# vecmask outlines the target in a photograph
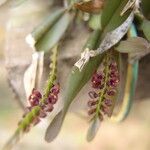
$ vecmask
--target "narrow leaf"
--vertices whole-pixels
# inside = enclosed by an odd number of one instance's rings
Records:
[[[42,51],[47,52],[61,39],[67,28],[71,20],[71,18],[70,14],[66,12],[53,26],[36,44],[35,46],[37,50],[38,51]]]
[[[97,49],[96,53],[102,53],[109,49],[113,46],[118,43],[127,32],[132,23],[133,19],[133,15],[134,16],[132,12],[129,16],[122,25],[121,25],[117,28],[111,32],[108,32],[101,43],[99,48]]]
[[[145,36],[147,39],[148,40],[150,41],[150,21],[148,20],[144,20],[141,27]]]
[[[65,11],[65,9],[63,8],[59,8],[61,9],[58,9],[53,12],[47,17],[33,30],[31,34],[29,34],[26,38],[27,43],[32,47],[34,47],[36,42],[46,34],[57,21],[63,14]]]
[[[94,119],[94,121],[92,121],[87,133],[87,140],[88,142],[92,141],[98,131],[98,130],[100,126],[100,122],[99,118],[95,118],[97,119]]]
[[[144,15],[147,19],[150,19],[150,0],[141,0],[141,9]]]

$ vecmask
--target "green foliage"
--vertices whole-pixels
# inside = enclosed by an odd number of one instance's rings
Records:
[[[56,44],[57,44],[62,37],[66,30],[71,20],[71,17],[69,13],[67,12],[62,16],[57,20],[57,21],[49,30],[40,40],[35,46],[38,51],[42,51],[47,52]]]
[[[150,21],[145,19],[143,22],[141,27],[145,36],[147,39],[148,40],[150,41]]]

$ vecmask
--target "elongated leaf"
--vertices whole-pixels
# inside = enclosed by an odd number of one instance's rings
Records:
[[[100,126],[100,122],[99,118],[95,118],[97,119],[94,119],[94,121],[92,121],[90,126],[88,130],[87,137],[87,141],[90,142],[95,136],[98,131],[98,130]]]
[[[107,0],[105,6],[103,12],[102,10],[101,22],[103,30],[104,30],[102,38],[104,38],[105,34],[111,31],[112,31],[118,27],[127,19],[131,12],[131,11],[128,12],[122,16],[120,14],[123,9],[127,3],[129,1],[127,0]]]
[[[144,20],[141,27],[146,38],[150,41],[150,21],[146,20]]]
[[[41,40],[37,42],[35,46],[37,50],[38,51],[42,51],[47,52],[61,39],[67,28],[71,20],[71,18],[70,14],[66,12],[53,26],[45,35],[45,36],[40,39]]]
[[[73,67],[68,79],[65,91],[63,97],[64,103],[64,107],[62,111],[57,115],[49,126],[46,133],[45,139],[47,142],[51,142],[58,134],[60,130],[64,119],[70,105],[73,100],[79,92],[87,82],[90,78],[96,69],[99,65],[102,59],[102,56],[98,56],[96,57],[91,59],[84,68],[81,72],[79,71],[77,67]],[[96,46],[98,42],[100,34],[100,31],[98,30],[96,31],[94,31],[94,32],[90,37],[87,43],[84,47],[85,50],[87,48],[91,49],[96,48]]]
[[[128,17],[124,23],[117,28],[111,32],[108,32],[101,43],[99,49],[98,47],[97,51],[95,51],[97,54],[102,53],[109,49],[113,46],[118,43],[127,32],[132,23],[133,19],[133,13],[131,13],[129,17]]]
[[[150,19],[150,0],[141,0],[141,8],[144,15],[147,19]]]
[[[131,37],[133,38],[129,38],[125,41],[121,41],[119,45],[116,47],[116,51],[117,50],[122,53],[129,53],[130,59],[136,60],[139,59],[149,53],[150,53],[150,43],[146,40],[144,38],[138,37]]]
[[[44,19],[44,21],[43,21],[33,30],[31,34],[28,35],[26,39],[27,43],[32,47],[34,47],[36,42],[41,39],[43,35],[44,36],[57,21],[60,17],[64,14],[65,10],[64,8],[61,8],[54,11],[54,12]]]

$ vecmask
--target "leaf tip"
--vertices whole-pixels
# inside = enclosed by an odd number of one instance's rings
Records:
[[[97,117],[91,124],[88,130],[86,138],[88,142],[91,142],[95,137],[100,125],[100,121]]]
[[[57,136],[59,133],[60,132],[63,120],[62,111],[58,113],[52,121],[48,127],[46,131],[45,137],[45,141],[49,143],[53,141]]]

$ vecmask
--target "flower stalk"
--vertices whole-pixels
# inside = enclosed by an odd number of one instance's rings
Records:
[[[43,96],[44,97],[40,96],[39,99],[33,99],[38,97],[34,97],[34,95],[38,96],[37,95],[41,93],[37,91],[36,90],[36,94],[34,89],[29,99],[30,105],[28,108],[29,111],[25,114],[23,115],[23,119],[19,122],[18,127],[14,134],[6,144],[3,149],[4,150],[8,150],[12,149],[12,148],[20,139],[23,134],[29,131],[30,127],[36,125],[39,121],[39,117],[42,118],[46,117],[47,116],[43,113],[50,111],[48,110],[44,110],[47,109],[48,104],[55,104],[56,100],[54,103],[54,100],[52,103],[52,99],[53,100],[55,99],[51,97],[54,96],[55,96],[59,93],[58,88],[55,87],[58,85],[54,85],[55,83],[56,78],[56,74],[57,70],[56,71],[57,61],[57,52],[58,50],[56,45],[52,50],[52,54],[53,53],[50,59],[51,59],[51,63],[50,68],[51,70],[48,79]],[[39,101],[38,102],[38,103],[35,102]],[[49,103],[47,102],[50,101]]]

